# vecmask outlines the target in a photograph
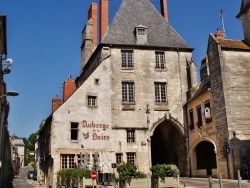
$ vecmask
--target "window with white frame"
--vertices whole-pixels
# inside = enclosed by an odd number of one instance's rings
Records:
[[[165,61],[165,56],[164,52],[155,52],[155,60],[156,60],[155,64],[155,68],[158,69],[165,69],[166,68]]]
[[[134,82],[122,82],[122,102],[126,102],[133,103],[134,101]]]
[[[127,143],[131,143],[135,142],[135,130],[133,129],[128,129],[127,132]]]
[[[116,153],[116,164],[120,164],[122,161],[122,153]]]
[[[87,102],[88,106],[93,106],[93,107],[97,106],[97,96],[87,96]]]
[[[131,163],[131,164],[135,165],[136,159],[136,154],[134,152],[130,152],[128,153],[127,154],[127,162]]]
[[[132,68],[134,67],[133,56],[133,51],[131,50],[123,50],[121,51],[122,61],[122,68]]]
[[[155,82],[155,102],[158,103],[165,103],[167,102],[166,95],[166,83],[164,82]]]
[[[61,169],[66,169],[75,168],[75,163],[74,159],[75,155],[73,154],[64,154],[62,155],[61,156]]]
[[[78,127],[79,123],[73,122],[71,122],[71,140],[78,140],[78,131],[79,131]]]

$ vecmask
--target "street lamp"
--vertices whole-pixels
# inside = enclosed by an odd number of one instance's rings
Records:
[[[6,96],[18,96],[20,94],[18,92],[14,91],[7,91],[5,94],[0,96],[0,98]]]

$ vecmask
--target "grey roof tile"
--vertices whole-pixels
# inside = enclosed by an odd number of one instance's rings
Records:
[[[106,33],[101,43],[103,44],[126,45],[136,45],[136,39],[134,34],[134,30],[138,25],[142,25],[148,28],[148,42],[147,46],[163,47],[178,48],[187,48],[192,49],[181,37],[173,28],[162,16],[157,10],[150,2],[149,0],[123,0],[123,1],[111,24]]]

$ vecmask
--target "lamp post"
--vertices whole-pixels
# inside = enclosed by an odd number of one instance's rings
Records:
[[[1,99],[1,97],[10,96],[17,96],[20,94],[18,92],[14,91],[7,91],[5,94],[0,96]]]

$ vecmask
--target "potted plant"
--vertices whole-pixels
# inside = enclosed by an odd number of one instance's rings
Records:
[[[119,187],[122,188],[128,188],[130,187],[130,183],[131,185],[135,179],[139,179],[146,178],[146,176],[143,172],[137,171],[137,170],[136,166],[130,163],[122,163],[117,167],[118,177],[114,177],[116,176],[114,174],[113,177],[116,183],[119,183]]]
[[[180,174],[179,170],[176,165],[172,164],[157,164],[151,168],[152,176],[152,187],[158,187],[160,183],[161,184],[164,184],[164,187],[175,187],[179,185],[179,174]]]

